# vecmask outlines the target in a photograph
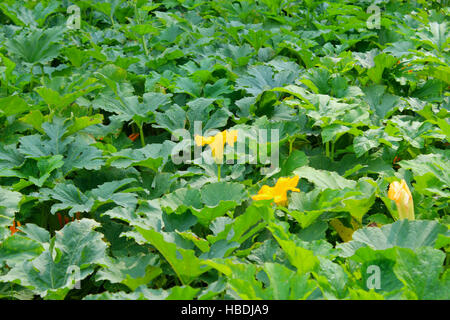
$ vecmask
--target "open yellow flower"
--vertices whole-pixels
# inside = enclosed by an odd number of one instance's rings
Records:
[[[214,136],[208,137],[199,136],[199,135],[195,136],[195,142],[197,146],[203,146],[207,144],[211,147],[212,155],[217,163],[221,162],[223,158],[223,152],[225,144],[226,143],[232,147],[237,140],[238,130],[231,130],[229,131],[225,130],[218,133]]]
[[[277,205],[286,205],[287,201],[287,191],[300,192],[300,189],[296,188],[299,180],[299,176],[295,176],[292,178],[287,178],[285,177],[279,178],[274,187],[270,187],[264,184],[259,191],[258,194],[252,197],[253,200],[266,200],[273,199]]]
[[[398,211],[400,219],[405,219],[413,220],[415,219],[414,214],[414,207],[412,195],[404,179],[402,179],[401,182],[395,181],[391,183],[389,187],[388,194],[389,199],[394,200],[396,204]]]

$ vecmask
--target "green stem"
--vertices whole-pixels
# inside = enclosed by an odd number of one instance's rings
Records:
[[[44,68],[43,64],[40,64],[42,77],[41,78],[41,82],[43,86],[44,84]]]
[[[142,41],[145,53],[148,58],[149,54],[148,50],[144,36],[142,36]]]
[[[333,143],[332,141],[331,148],[331,159],[334,160],[335,145],[334,141]]]
[[[34,86],[34,79],[35,81],[33,71],[34,65],[32,65],[30,72],[31,76],[31,80],[29,84],[30,86],[29,90],[30,92],[31,93]]]
[[[41,213],[41,226],[42,228],[47,229],[47,219],[48,217],[47,212],[45,206],[42,206]]]
[[[8,96],[9,87],[8,78],[5,74],[5,84],[6,92],[6,96]]]
[[[218,182],[220,182],[221,174],[221,165],[220,164],[216,165],[218,166]]]
[[[145,145],[145,142],[143,130],[143,125],[138,125],[139,129],[140,138],[142,146],[143,147],[145,147],[146,143]]]
[[[295,138],[289,141],[289,157],[291,155],[292,151],[293,142],[295,141]]]
[[[326,157],[330,158],[328,157],[330,157],[329,145],[329,141],[327,142],[326,143],[325,147],[326,151],[325,149],[326,153]]]

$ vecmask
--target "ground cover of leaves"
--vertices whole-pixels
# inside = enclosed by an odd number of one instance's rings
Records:
[[[25,1],[4,0],[0,4],[0,299],[450,299],[449,240],[450,155],[449,150],[449,50],[447,1],[342,0],[312,1],[264,0],[260,1],[198,0]],[[253,150],[280,151],[273,167]],[[389,187],[401,182],[405,203],[388,194]],[[209,137],[226,130],[237,135],[221,144]],[[223,155],[232,155],[233,163],[215,163]],[[201,138],[195,141],[196,124],[202,126]],[[247,155],[253,155],[244,163],[237,161]]]

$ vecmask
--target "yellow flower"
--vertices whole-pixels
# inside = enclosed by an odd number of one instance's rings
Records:
[[[223,150],[226,143],[232,147],[237,140],[238,130],[232,130],[228,131],[226,130],[216,134],[215,136],[208,137],[198,136],[200,135],[195,136],[195,142],[197,146],[209,145],[212,151],[212,155],[217,163],[221,162],[223,158]]]
[[[273,199],[277,205],[286,205],[287,201],[287,191],[300,192],[300,189],[296,188],[299,180],[299,176],[295,176],[292,178],[284,178],[286,177],[279,178],[274,187],[270,187],[264,184],[259,191],[258,194],[252,197],[253,200],[266,200]]]
[[[388,194],[389,199],[394,200],[397,206],[398,211],[400,219],[405,219],[413,220],[415,219],[414,214],[414,207],[412,195],[404,179],[402,179],[401,182],[395,181],[391,183],[389,187]]]

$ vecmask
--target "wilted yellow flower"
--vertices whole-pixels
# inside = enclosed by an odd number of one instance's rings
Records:
[[[253,200],[265,200],[274,199],[275,203],[279,205],[286,205],[287,201],[287,191],[300,192],[300,189],[296,188],[299,180],[299,176],[295,176],[292,178],[287,178],[285,177],[279,178],[274,187],[270,187],[264,184],[259,191],[258,194],[252,197]]]
[[[414,214],[414,207],[412,195],[404,179],[402,179],[401,182],[395,181],[391,183],[389,187],[388,194],[389,199],[394,200],[397,206],[398,211],[400,219],[405,219],[413,220],[415,219]]]
[[[336,231],[342,240],[345,242],[352,240],[352,236],[355,230],[359,228],[359,226],[353,219],[351,220],[352,228],[346,227],[339,219],[335,218],[335,219],[330,220],[330,224]]]
[[[195,142],[197,146],[209,145],[212,151],[212,155],[217,163],[222,161],[223,155],[223,150],[226,143],[232,147],[237,140],[238,130],[231,130],[229,131],[225,130],[218,133],[214,136],[208,137],[199,136],[199,135],[195,136]]]

